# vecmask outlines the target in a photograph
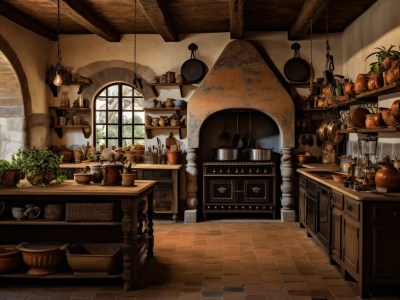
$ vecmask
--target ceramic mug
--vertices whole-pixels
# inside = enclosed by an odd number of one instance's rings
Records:
[[[40,214],[41,213],[41,209],[33,204],[26,204],[25,206],[25,210],[24,215],[28,217],[28,219],[33,219],[37,218]]]
[[[24,213],[26,209],[23,207],[12,207],[12,213],[13,217],[17,219],[17,220],[21,220],[21,219],[25,218],[25,214]]]
[[[64,219],[65,209],[65,205],[63,204],[48,204],[44,206],[44,218],[47,220],[57,221],[62,220]]]

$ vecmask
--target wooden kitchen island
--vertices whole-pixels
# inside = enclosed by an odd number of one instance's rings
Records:
[[[332,169],[318,168],[314,169],[298,169],[299,177],[299,223],[305,228],[308,235],[314,238],[319,245],[325,250],[329,257],[330,262],[338,265],[344,278],[350,276],[359,282],[360,295],[363,299],[369,297],[371,292],[375,291],[388,293],[397,292],[400,285],[400,261],[398,257],[400,250],[400,193],[380,193],[373,189],[366,191],[354,191],[337,182],[332,179]]]
[[[5,202],[5,208],[3,213],[0,217],[0,244],[18,244],[22,242],[49,242],[74,243],[121,243],[123,256],[122,269],[119,273],[101,276],[105,278],[123,278],[124,283],[123,290],[130,290],[138,288],[138,272],[141,255],[147,250],[147,256],[153,255],[153,189],[157,181],[149,180],[136,180],[134,187],[116,186],[103,186],[99,184],[81,185],[72,180],[68,180],[61,184],[51,184],[45,187],[31,186],[26,180],[22,180],[17,188],[5,189],[0,189],[0,201]],[[73,203],[114,203],[113,219],[109,221],[51,221],[44,219],[43,213],[45,204],[61,204]],[[14,219],[11,212],[12,207],[23,207],[27,204],[34,204],[40,207],[42,212],[38,218],[30,220],[26,218],[19,220]],[[91,277],[89,276],[75,276],[71,271],[62,273],[57,271],[53,274],[42,276],[39,278],[62,278],[66,279]],[[21,272],[0,274],[0,277],[17,278],[38,278],[38,276],[29,276],[22,267]]]

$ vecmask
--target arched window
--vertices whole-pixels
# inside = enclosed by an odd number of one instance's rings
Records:
[[[95,145],[98,150],[103,143],[107,148],[118,147],[122,147],[139,143],[144,144],[145,132],[144,123],[143,96],[135,88],[130,85],[121,82],[111,84],[105,87],[96,95],[94,108],[95,112],[94,129],[95,127]]]

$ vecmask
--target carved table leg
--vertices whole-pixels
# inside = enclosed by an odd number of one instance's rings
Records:
[[[138,211],[137,202],[131,199],[127,199],[122,201],[123,218],[122,221],[122,231],[124,240],[122,248],[123,252],[123,268],[124,290],[131,290],[137,288],[138,258]]]
[[[153,256],[154,239],[153,234],[154,230],[153,229],[153,191],[148,194],[147,199],[147,213],[146,211],[147,218],[146,222],[147,236],[148,249],[147,250],[147,256]]]

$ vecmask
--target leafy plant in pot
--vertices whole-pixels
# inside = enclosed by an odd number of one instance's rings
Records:
[[[60,184],[65,178],[65,176],[57,176],[59,166],[62,162],[63,157],[58,155],[50,150],[46,147],[40,148],[41,149],[34,147],[29,149],[19,150],[16,154],[12,156],[12,162],[20,165],[25,175],[27,180],[33,185],[44,186],[48,184],[55,179]]]
[[[10,162],[6,160],[0,160],[0,187],[14,187],[19,183],[21,176],[21,169],[19,165],[15,162]]]

